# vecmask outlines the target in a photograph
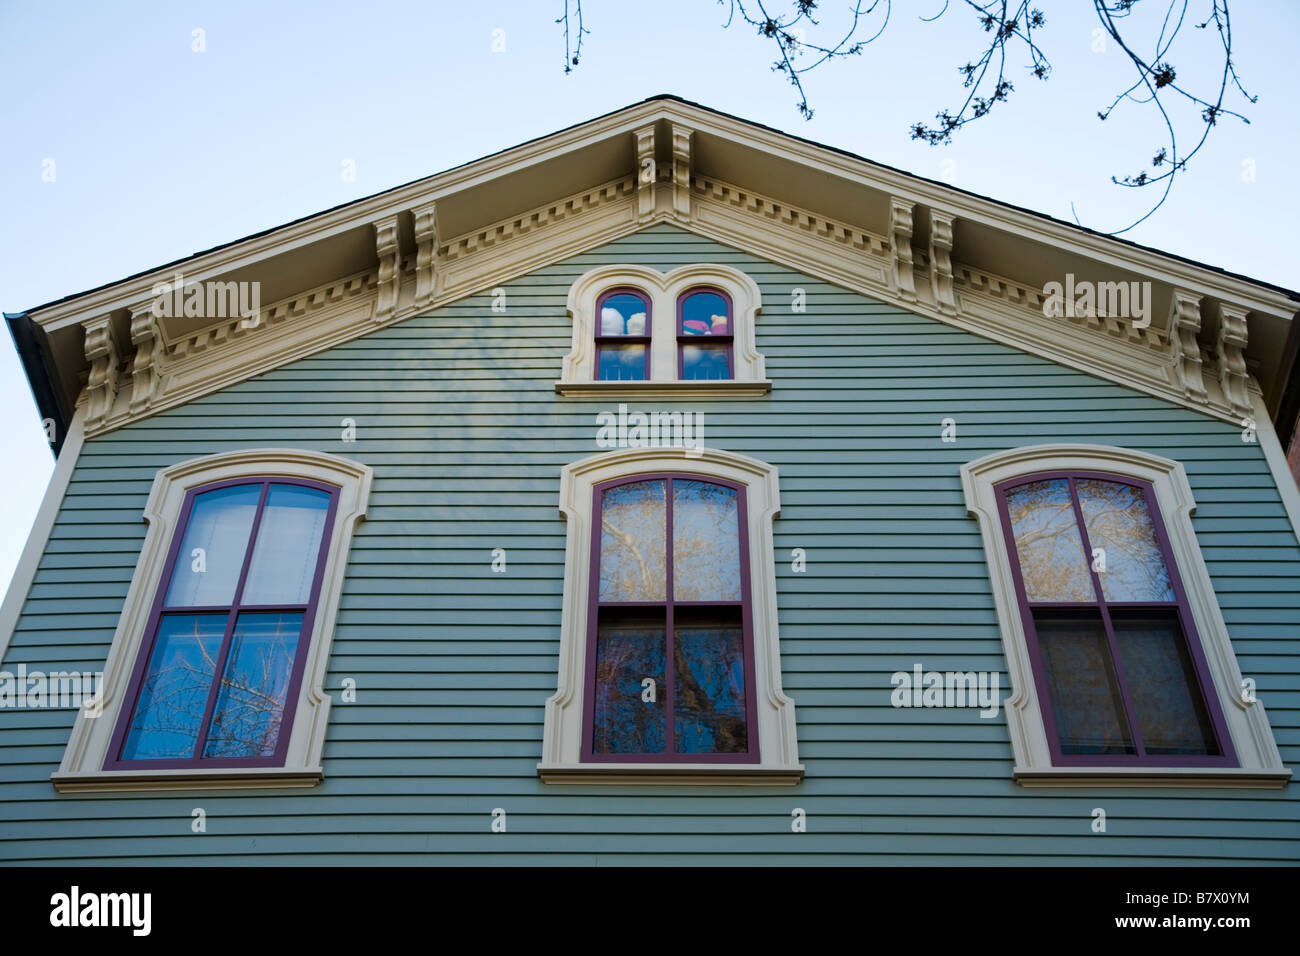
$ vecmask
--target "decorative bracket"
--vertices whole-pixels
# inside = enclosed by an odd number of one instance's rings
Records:
[[[400,248],[397,216],[390,216],[375,223],[376,237],[376,247],[379,260],[378,277],[378,290],[373,321],[380,322],[390,318],[396,313],[400,281]]]
[[[1219,307],[1219,323],[1216,350],[1218,373],[1225,398],[1233,411],[1244,419],[1252,418],[1254,414],[1249,388],[1249,376],[1245,359],[1248,335],[1247,318],[1248,309],[1222,302]]]
[[[153,308],[153,299],[143,304],[132,307],[130,311],[130,336],[136,351],[132,365],[132,386],[130,402],[130,414],[135,415],[148,411],[160,384],[159,362],[163,351],[161,333]]]
[[[917,302],[913,269],[913,254],[911,244],[913,228],[913,215],[914,203],[891,196],[890,228],[889,233],[894,285],[903,301]]]
[[[1201,326],[1200,296],[1183,289],[1173,289],[1168,328],[1170,347],[1170,360],[1174,384],[1181,387],[1185,396],[1199,402],[1207,401],[1207,393],[1204,382],[1202,360],[1198,336]]]
[[[88,400],[86,427],[88,431],[100,427],[112,412],[119,386],[119,367],[121,351],[111,313],[84,322],[85,337],[84,344],[85,355],[90,364],[87,386]]]
[[[930,233],[929,256],[933,297],[940,312],[954,317],[958,311],[954,289],[954,277],[951,254],[953,249],[954,226],[956,218],[953,214],[930,209]]]
[[[438,243],[438,235],[435,203],[431,202],[412,210],[414,218],[414,232],[417,249],[415,302],[416,306],[426,306],[434,299],[436,278],[436,262]]]
[[[646,222],[652,217],[655,209],[655,187],[657,176],[656,171],[654,126],[650,125],[634,132],[637,168],[636,177],[637,201],[637,222]]]
[[[691,181],[692,167],[691,142],[694,130],[675,123],[672,126],[673,165],[672,173],[673,191],[673,213],[680,219],[689,220],[691,215]]]

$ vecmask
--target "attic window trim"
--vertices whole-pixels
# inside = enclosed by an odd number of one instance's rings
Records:
[[[560,395],[578,397],[621,396],[658,397],[760,397],[769,393],[773,384],[766,378],[765,361],[756,346],[756,322],[761,310],[761,291],[752,278],[734,267],[715,263],[699,263],[680,266],[664,273],[649,267],[630,264],[613,264],[594,268],[577,279],[570,288],[566,309],[573,323],[571,351],[564,359],[560,378],[554,388]],[[598,380],[600,305],[611,295],[621,291],[642,295],[648,305],[649,337],[648,378],[643,380]],[[730,334],[729,379],[683,379],[679,340],[680,304],[689,294],[702,291],[718,292],[729,304],[728,329]]]

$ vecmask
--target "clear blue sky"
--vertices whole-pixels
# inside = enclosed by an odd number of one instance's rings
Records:
[[[0,203],[6,227],[0,237],[0,310],[20,311],[461,163],[664,91],[998,199],[1070,220],[1072,201],[1083,224],[1107,231],[1129,224],[1153,197],[1110,185],[1109,175],[1139,171],[1163,140],[1150,109],[1128,104],[1103,125],[1095,117],[1129,81],[1129,68],[1116,48],[1094,52],[1095,14],[1079,0],[1038,0],[1049,20],[1039,39],[1055,70],[1047,84],[1029,78],[1017,62],[1008,71],[1017,88],[1011,102],[959,134],[953,147],[936,149],[909,140],[908,125],[961,102],[958,66],[978,56],[983,39],[966,4],[953,0],[937,23],[920,22],[942,9],[944,0],[895,0],[890,28],[861,57],[825,66],[806,79],[814,120],[799,118],[790,86],[770,70],[770,46],[744,26],[722,31],[728,7],[705,0],[586,0],[584,62],[570,75],[563,74],[562,0],[497,2],[178,2],[6,3],[0,6]],[[1128,238],[1293,289],[1300,201],[1295,174],[1300,3],[1289,0],[1233,0],[1235,62],[1257,105],[1243,105],[1252,125],[1225,119],[1163,209]],[[0,583],[8,584],[53,466],[39,419],[7,333],[0,345],[0,443],[7,466],[0,515]],[[1210,91],[1216,37],[1188,25],[1182,52],[1172,56],[1179,82]],[[847,0],[822,0],[827,33],[843,24]],[[505,52],[492,51],[495,29],[504,30]],[[344,160],[355,161],[355,182],[341,177]],[[1189,20],[1209,6],[1209,0],[1192,0]],[[193,51],[195,29],[203,30],[204,52]],[[1253,160],[1255,180],[1243,181],[1245,160]],[[1148,47],[1154,34],[1134,23]],[[52,158],[55,180],[41,179]]]

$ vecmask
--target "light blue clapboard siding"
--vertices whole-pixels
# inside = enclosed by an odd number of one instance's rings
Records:
[[[504,315],[479,294],[87,443],[4,665],[97,669],[102,665],[145,531],[140,515],[156,470],[189,457],[253,445],[302,446],[354,457],[376,469],[370,516],[354,540],[327,686],[355,677],[359,701],[334,706],[324,756],[327,780],[313,791],[56,796],[50,784],[73,722],[71,711],[0,711],[0,859],[56,863],[680,863],[684,862],[1289,863],[1300,857],[1300,805],[1294,784],[1285,791],[1021,789],[1012,780],[1006,723],[965,710],[899,710],[889,706],[890,674],[920,663],[933,670],[1006,670],[978,529],[962,505],[959,465],[992,451],[1035,442],[1078,441],[1130,446],[1182,460],[1200,505],[1195,524],[1244,673],[1255,678],[1288,764],[1300,756],[1300,551],[1261,453],[1231,426],[824,283],[670,227],[658,227],[510,283]],[[560,466],[596,452],[594,414],[611,402],[557,398],[553,386],[571,339],[564,306],[569,283],[595,264],[633,262],[662,269],[710,259],[746,269],[764,290],[758,342],[775,389],[767,399],[693,402],[706,416],[706,442],[779,465],[783,512],[775,527],[784,684],[798,704],[800,752],[809,774],[798,789],[559,787],[537,781],[544,699],[555,689],[565,533],[556,505]],[[489,833],[492,808],[508,810],[508,834]],[[509,573],[490,573],[491,549],[507,548]],[[938,441],[943,417],[960,423],[956,445]],[[790,832],[791,808],[807,810],[808,832]],[[793,547],[807,549],[808,573],[791,573]],[[191,833],[191,809],[207,810],[208,833]],[[1094,807],[1107,809],[1108,833],[1090,832]],[[807,290],[807,313],[791,314],[792,289]],[[356,419],[356,443],[340,441],[343,417]],[[669,403],[636,401],[634,408],[668,410]]]

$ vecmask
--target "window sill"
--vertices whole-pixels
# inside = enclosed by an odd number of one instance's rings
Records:
[[[722,764],[669,765],[665,764],[629,764],[538,764],[538,774],[543,783],[571,784],[658,785],[796,786],[804,778],[804,767],[800,764],[789,766]]]
[[[1016,769],[1014,779],[1024,787],[1145,787],[1279,789],[1286,787],[1291,775],[1290,769],[1266,770],[1231,768],[1227,769],[1187,768],[1157,768],[1077,767],[1079,768]]]
[[[731,397],[760,397],[769,393],[772,387],[771,380],[744,381],[730,380],[694,381],[555,381],[555,391],[563,396],[580,397],[628,396],[643,397],[715,397],[722,394]]]
[[[298,788],[315,786],[323,777],[323,769],[317,767],[294,769],[273,768],[219,769],[204,771],[182,769],[151,771],[104,771],[92,773],[72,773],[56,772],[50,775],[56,791],[61,793],[166,790],[248,789],[259,788]]]

